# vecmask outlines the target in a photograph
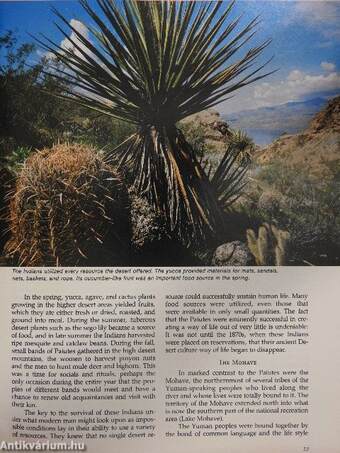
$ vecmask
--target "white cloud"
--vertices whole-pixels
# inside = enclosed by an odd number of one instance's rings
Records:
[[[310,74],[298,69],[294,69],[289,73],[285,79],[271,82],[260,82],[253,86],[251,85],[243,88],[235,93],[234,97],[221,104],[217,108],[220,112],[229,114],[235,112],[263,107],[268,107],[283,104],[292,101],[299,101],[304,99],[309,96],[323,92],[333,92],[340,89],[340,73],[335,71],[317,74]]]
[[[322,62],[320,66],[321,66],[321,67],[324,71],[331,72],[335,70],[336,69],[336,65],[334,63],[328,62]]]
[[[303,17],[305,21],[311,24],[330,23],[334,23],[339,21],[340,10],[340,6],[337,1],[321,0],[299,0],[295,2],[295,12],[300,18]]]
[[[81,51],[74,46],[78,46],[81,50],[82,49],[86,50],[86,47],[82,43],[75,32],[76,31],[72,31],[69,37],[73,42],[73,43],[67,38],[65,38],[61,41],[60,46],[63,50],[71,51],[76,55],[82,57]],[[89,40],[89,31],[85,25],[81,22],[76,19],[71,19],[69,24],[85,38]],[[56,56],[51,52],[47,52],[43,54],[38,52],[38,56],[44,56],[45,58],[53,60]]]
[[[289,11],[288,16],[282,20],[286,23],[295,23],[307,25],[317,31],[327,39],[327,40],[336,41],[340,39],[340,29],[339,25],[340,21],[340,2],[337,0],[298,0],[296,1],[292,1],[293,6]]]
[[[85,59],[82,50],[88,55],[97,61],[96,56],[90,51],[87,48],[82,42],[78,36],[76,31],[86,39],[91,42],[90,34],[88,28],[81,22],[76,19],[70,19],[70,25],[75,31],[72,30],[68,38],[64,38],[58,46],[63,50],[71,52],[74,55],[80,58]],[[81,87],[75,87],[73,90],[79,94],[84,94],[88,96],[93,98],[100,99],[99,98],[86,89]],[[76,67],[70,63],[70,67],[63,67],[63,71],[68,74],[72,75],[73,73],[72,68]],[[46,52],[43,56],[48,59],[54,60],[57,57],[51,52]],[[52,68],[50,70],[52,73],[59,70]],[[60,48],[57,52],[61,53]],[[80,71],[77,67],[78,72]]]
[[[72,51],[78,56],[83,56],[80,50],[75,47],[77,46],[81,49],[87,50],[86,48],[82,43],[75,32],[73,30],[70,35],[70,40],[66,38],[61,42],[61,48],[65,50]],[[89,40],[89,32],[86,26],[81,22],[75,19],[71,19],[70,24],[75,30],[85,38]],[[70,41],[72,39],[73,43]]]
[[[254,97],[258,104],[262,104],[262,106],[278,105],[279,104],[298,100],[309,94],[326,91],[330,91],[340,89],[340,73],[334,72],[334,71],[327,74],[314,75],[298,70],[292,70],[285,80],[272,83],[262,83],[254,88]]]

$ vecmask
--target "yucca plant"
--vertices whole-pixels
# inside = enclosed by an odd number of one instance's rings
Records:
[[[210,2],[180,1],[96,0],[96,9],[87,0],[79,0],[93,25],[88,25],[89,37],[85,36],[69,24],[65,18],[56,11],[59,18],[69,30],[56,25],[70,45],[60,46],[44,36],[39,43],[65,65],[65,71],[56,70],[53,74],[55,78],[72,82],[73,87],[65,92],[65,96],[84,106],[137,125],[137,132],[108,155],[108,159],[118,159],[120,168],[129,171],[135,189],[146,198],[154,208],[165,216],[170,230],[178,235],[188,244],[193,240],[217,231],[223,222],[217,194],[200,164],[195,153],[175,124],[186,117],[218,104],[236,90],[267,75],[262,72],[264,65],[254,66],[259,56],[267,45],[268,40],[238,56],[238,52],[254,35],[258,22],[257,17],[237,32],[240,18],[230,19],[234,2],[214,1]]]

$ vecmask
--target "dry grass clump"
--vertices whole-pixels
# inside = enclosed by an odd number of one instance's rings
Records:
[[[7,246],[7,252],[15,258],[19,265],[30,266],[107,265],[125,265],[128,259],[131,235],[128,192],[117,173],[105,163],[97,152],[87,146],[63,144],[35,153],[27,160],[18,178],[10,209],[10,222],[12,237]]]

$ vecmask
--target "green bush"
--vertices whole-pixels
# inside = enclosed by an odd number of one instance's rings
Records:
[[[93,112],[89,111],[82,111],[81,108],[76,116],[70,119],[64,127],[62,134],[62,139],[69,142],[86,144],[97,147],[97,148],[109,151],[116,147],[135,132],[135,128],[129,123]]]
[[[193,121],[189,121],[185,122],[180,122],[179,127],[185,136],[188,142],[192,147],[195,151],[198,157],[202,158],[208,154],[216,152],[215,147],[211,144],[207,142],[207,127],[204,127],[201,123]]]
[[[10,171],[11,174],[16,175],[20,170],[26,159],[28,158],[32,151],[32,148],[28,147],[23,147],[23,146],[15,149],[9,154],[5,160],[5,164],[6,168]]]

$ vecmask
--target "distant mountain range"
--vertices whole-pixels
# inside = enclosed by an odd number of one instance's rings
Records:
[[[328,99],[318,97],[310,100],[299,102],[290,102],[285,104],[272,107],[265,107],[251,110],[247,110],[231,114],[223,115],[223,119],[229,123],[234,128],[244,129],[255,141],[258,145],[265,145],[270,143],[275,139],[284,133],[293,134],[300,132],[307,127],[315,114],[327,104]]]

